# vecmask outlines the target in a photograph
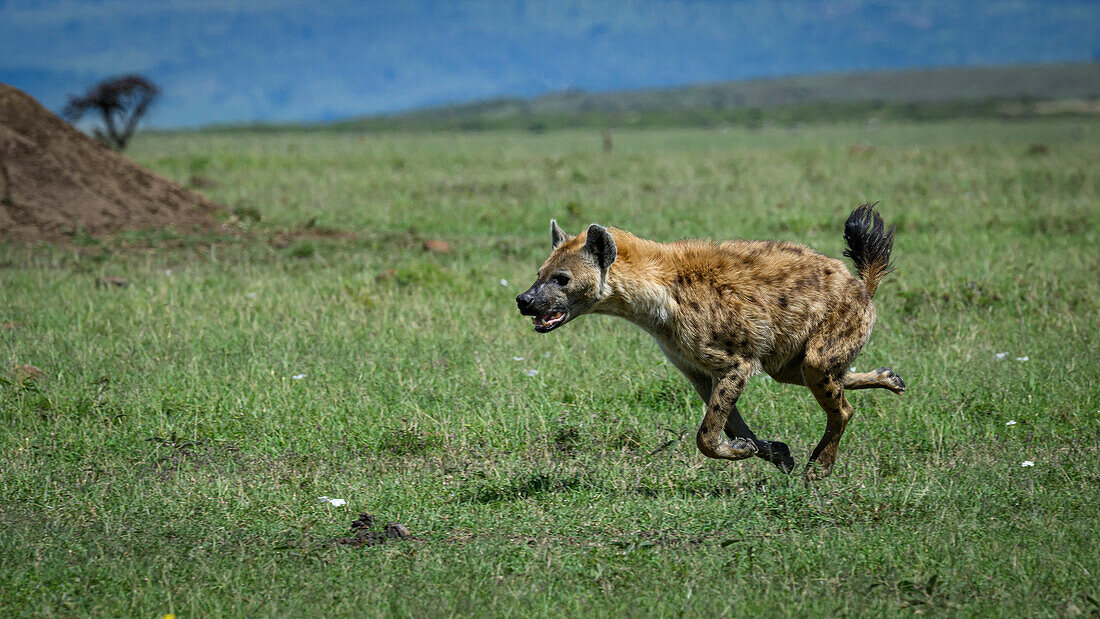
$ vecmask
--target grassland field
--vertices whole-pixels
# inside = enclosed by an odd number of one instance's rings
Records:
[[[1100,121],[1048,120],[823,125],[798,129],[615,131],[613,154],[602,153],[599,131],[404,134],[203,132],[139,136],[128,155],[160,173],[195,185],[228,208],[218,232],[148,231],[60,244],[0,245],[0,616],[584,616],[591,615],[784,616],[851,615],[1067,616],[1100,614],[1100,277]],[[587,316],[551,334],[537,335],[513,304],[549,250],[550,217],[572,232],[599,221],[651,238],[773,238],[800,241],[839,258],[844,217],[863,201],[875,201],[896,231],[897,270],[876,294],[879,323],[856,368],[892,367],[906,378],[908,394],[861,391],[832,478],[810,485],[759,460],[732,463],[705,459],[692,440],[704,406],[647,335],[626,322]],[[809,391],[756,377],[740,403],[756,434],[789,442],[801,469],[825,424]],[[362,511],[405,525],[415,538],[362,548],[332,544]],[[102,276],[125,277],[129,287],[96,287]],[[445,240],[450,253],[425,251],[423,240]],[[323,496],[347,500],[340,508],[317,500]],[[28,363],[44,375],[10,370]]]

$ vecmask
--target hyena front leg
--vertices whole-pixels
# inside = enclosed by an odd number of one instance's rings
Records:
[[[736,435],[726,439],[723,432],[731,415],[736,414],[738,420],[741,416],[736,411],[736,402],[744,390],[747,381],[751,373],[751,364],[744,360],[738,360],[728,372],[715,382],[707,406],[707,410],[697,435],[697,444],[700,451],[708,457],[733,460],[745,459],[757,455],[758,449],[754,440],[750,437]]]
[[[794,461],[790,453],[789,447],[785,443],[777,441],[767,441],[757,438],[744,421],[735,403],[725,422],[724,429],[726,436],[732,439],[742,438],[747,439],[754,443],[757,448],[757,456],[775,465],[787,475],[794,469]]]
[[[871,372],[861,373],[848,372],[842,378],[844,388],[849,390],[879,388],[887,389],[897,394],[905,393],[906,387],[900,375],[886,367],[882,367]]]

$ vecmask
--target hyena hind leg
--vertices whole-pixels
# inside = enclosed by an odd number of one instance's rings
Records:
[[[848,372],[842,378],[843,389],[850,390],[880,388],[889,390],[896,394],[901,394],[905,392],[906,386],[901,376],[888,368],[882,367],[871,372],[859,373]]]
[[[806,367],[804,370],[807,386],[827,416],[827,423],[823,437],[813,451],[805,471],[807,481],[815,481],[828,477],[832,470],[836,460],[839,441],[849,421],[854,413],[854,409],[844,396],[843,382],[838,378],[814,368]]]

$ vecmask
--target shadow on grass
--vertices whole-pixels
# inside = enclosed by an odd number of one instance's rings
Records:
[[[530,473],[502,483],[488,482],[489,481],[471,483],[462,487],[456,499],[460,502],[466,502],[486,504],[491,503],[512,501],[557,492],[566,492],[582,486],[582,479],[578,476],[557,477],[540,473]]]

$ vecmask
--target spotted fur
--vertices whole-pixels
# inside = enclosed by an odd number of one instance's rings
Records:
[[[846,389],[884,388],[900,394],[906,389],[899,375],[886,368],[866,373],[849,372],[851,364],[868,339],[876,318],[871,296],[890,268],[893,228],[887,232],[872,205],[863,205],[848,218],[845,237],[862,278],[853,277],[842,262],[794,242],[741,240],[719,243],[695,240],[661,243],[641,239],[625,231],[594,225],[572,238],[552,222],[552,251],[530,289],[516,298],[522,314],[533,316],[542,331],[552,330],[588,312],[626,318],[651,334],[669,360],[690,380],[707,407],[697,435],[698,448],[707,457],[735,460],[758,456],[789,472],[795,466],[785,443],[758,439],[743,421],[736,405],[750,376],[762,371],[780,382],[807,386],[827,415],[826,433],[812,453],[805,473],[809,479],[820,479],[831,473],[840,437],[854,411],[843,395]]]

